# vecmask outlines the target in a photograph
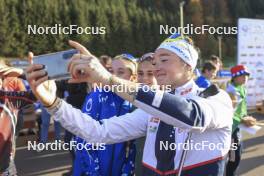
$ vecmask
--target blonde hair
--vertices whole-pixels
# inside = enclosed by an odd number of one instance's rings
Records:
[[[127,66],[129,70],[130,70],[133,75],[134,75],[137,73],[137,69],[138,65],[137,62],[134,61],[130,59],[125,57],[122,55],[117,55],[119,56],[115,56],[113,60],[120,60],[124,62]]]

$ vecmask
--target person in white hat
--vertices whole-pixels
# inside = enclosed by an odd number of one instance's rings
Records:
[[[224,172],[225,157],[229,150],[231,142],[231,132],[233,109],[231,100],[227,93],[219,89],[210,96],[201,97],[202,90],[198,88],[192,79],[193,70],[196,65],[198,57],[198,53],[190,41],[179,34],[174,34],[163,42],[156,50],[154,56],[153,64],[155,68],[155,75],[159,85],[170,85],[173,91],[169,92],[161,90],[154,91],[135,83],[120,79],[114,76],[105,69],[103,67],[95,56],[94,56],[84,47],[76,42],[70,41],[70,45],[79,50],[81,54],[74,55],[68,67],[72,77],[71,82],[80,82],[84,81],[94,83],[99,83],[112,86],[112,91],[116,92],[121,97],[133,103],[138,109],[131,113],[126,115],[105,120],[99,122],[94,120],[87,114],[85,114],[58,98],[50,92],[56,88],[55,84],[51,81],[47,81],[48,77],[42,65],[33,64],[27,68],[27,78],[33,91],[38,98],[46,107],[50,113],[54,115],[55,120],[60,122],[65,128],[89,142],[115,143],[146,136],[143,158],[143,176],[171,175],[201,175],[222,176]],[[117,91],[120,85],[128,88],[123,91]],[[32,53],[29,58],[32,64]]]
[[[5,62],[1,60],[0,65],[0,71],[1,85],[1,89],[4,89],[10,91],[25,91],[25,87],[22,80],[19,78],[17,78],[23,74],[23,70],[19,68],[11,67],[5,64]]]
[[[11,67],[7,65],[6,64],[4,60],[1,60],[0,63],[0,75],[12,77],[18,77],[22,75],[23,74],[23,70],[19,68]]]

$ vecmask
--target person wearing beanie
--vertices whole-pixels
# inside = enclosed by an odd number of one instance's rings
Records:
[[[233,67],[232,66],[231,71],[232,79],[230,85],[229,83],[226,90],[230,96],[233,102],[234,112],[233,120],[232,133],[232,145],[236,145],[237,146],[236,150],[230,150],[229,155],[228,162],[226,168],[226,176],[235,176],[241,159],[242,150],[241,143],[241,137],[239,125],[243,124],[250,127],[251,126],[255,125],[256,121],[256,119],[251,116],[248,116],[247,111],[247,106],[246,97],[247,93],[245,85],[250,74],[244,65],[237,65]]]
[[[69,82],[75,82],[86,81],[92,83],[100,83],[104,85],[110,85],[112,90],[124,99],[129,101],[139,108],[134,111],[118,117],[114,117],[97,122],[91,117],[74,108],[62,100],[49,93],[52,90],[56,88],[52,82],[48,81],[44,71],[41,65],[33,64],[27,68],[27,78],[34,92],[41,102],[45,104],[49,112],[54,115],[54,119],[62,124],[65,128],[82,137],[88,142],[102,142],[110,144],[117,143],[146,136],[142,164],[142,176],[149,176],[174,175],[195,176],[199,175],[208,176],[221,176],[224,174],[225,158],[230,148],[231,142],[231,134],[233,110],[231,99],[225,91],[216,88],[210,91],[199,88],[193,80],[193,71],[196,66],[198,58],[198,54],[194,46],[190,40],[179,34],[173,34],[160,45],[155,51],[153,62],[155,78],[160,86],[168,86],[168,89],[151,89],[147,85],[143,85],[122,79],[115,76],[110,73],[102,66],[97,58],[88,51],[85,47],[74,41],[68,42],[71,46],[79,50],[81,54],[74,55],[68,66],[72,78]],[[124,87],[123,91],[118,91],[117,86]],[[32,55],[30,55],[29,60],[32,64]],[[38,89],[44,85],[46,89]],[[49,87],[45,86],[49,83]]]

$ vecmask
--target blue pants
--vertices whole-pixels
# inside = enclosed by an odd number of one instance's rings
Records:
[[[48,113],[44,107],[41,107],[42,112],[41,113],[41,123],[42,121],[41,125],[40,140],[41,143],[46,143],[48,139],[48,132],[50,123],[50,119],[51,117],[49,113]],[[54,122],[55,132],[55,138],[56,140],[60,140],[61,136],[60,138],[60,131],[61,127],[59,123],[59,122],[54,121],[56,122]]]

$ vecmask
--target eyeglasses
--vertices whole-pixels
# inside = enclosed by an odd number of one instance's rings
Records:
[[[154,53],[152,52],[151,52],[144,54],[140,59],[139,57],[138,62],[148,61],[153,60],[154,56]]]

